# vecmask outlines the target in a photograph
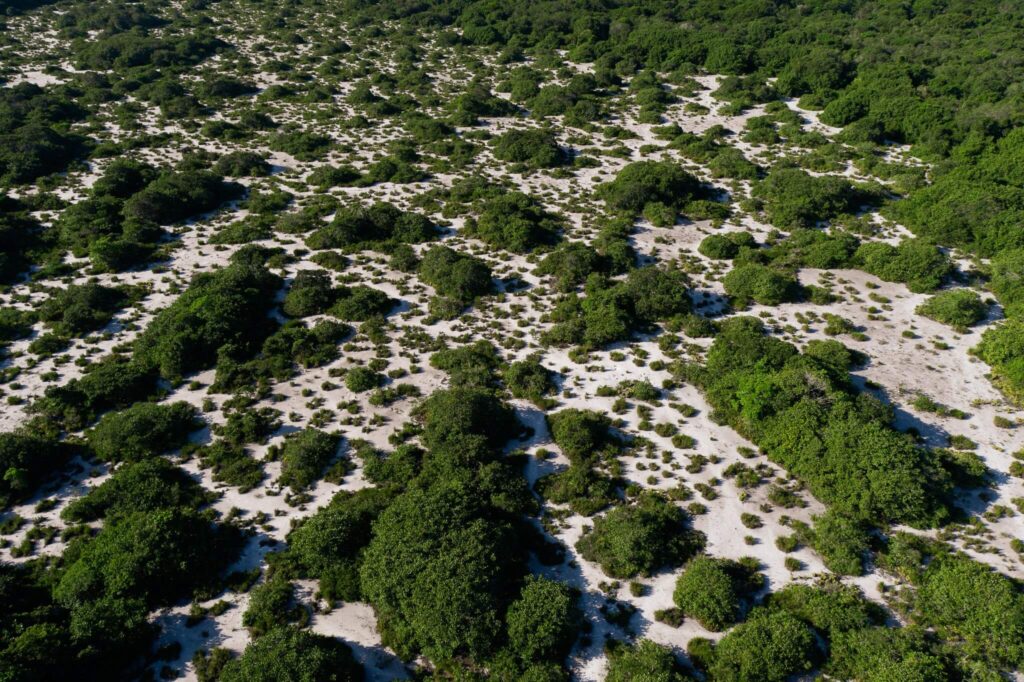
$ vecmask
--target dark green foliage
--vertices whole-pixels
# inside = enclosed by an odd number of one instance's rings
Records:
[[[271,149],[289,154],[299,161],[313,161],[323,158],[327,153],[333,143],[329,136],[311,132],[298,130],[276,132],[269,140]]]
[[[328,165],[318,166],[305,180],[311,185],[321,191],[325,191],[333,187],[340,186],[348,186],[353,184],[360,179],[361,175],[356,169],[350,166],[345,166],[337,167]]]
[[[884,623],[887,616],[885,609],[865,598],[858,588],[833,580],[822,580],[817,585],[792,584],[768,596],[766,604],[773,609],[782,609],[804,621],[829,638],[835,639],[839,634],[859,630]]]
[[[510,648],[527,664],[546,659],[556,661],[564,658],[576,636],[581,620],[581,614],[577,606],[578,595],[563,584],[542,578],[530,576],[518,597],[509,607],[506,616]]]
[[[946,518],[945,496],[950,480],[934,456],[888,426],[892,416],[884,406],[866,394],[857,394],[850,384],[846,368],[835,365],[836,357],[826,362],[809,354],[801,356],[792,345],[766,335],[760,322],[752,318],[734,318],[724,322],[707,355],[706,367],[693,373],[719,417],[755,442],[771,459],[805,482],[815,496],[844,514],[872,523],[895,518],[926,526]]]
[[[27,81],[0,90],[0,185],[17,184],[32,182],[44,175],[61,171],[88,148],[83,137],[67,132],[67,125],[80,119],[87,113],[71,99],[74,92],[62,87],[44,89]]]
[[[512,363],[502,372],[502,378],[506,386],[514,397],[529,400],[535,404],[540,405],[545,401],[545,397],[556,390],[556,385],[553,377],[554,373],[543,366],[538,358],[532,356],[523,360]]]
[[[559,344],[578,343],[593,347],[600,347],[612,342],[627,339],[635,331],[653,326],[656,322],[688,314],[692,307],[688,292],[690,281],[680,270],[668,270],[652,266],[632,270],[624,281],[613,283],[599,276],[592,276],[587,280],[586,297],[581,299],[573,295],[563,298],[552,313],[552,319],[558,324],[543,337],[546,342]]]
[[[565,242],[545,257],[535,271],[536,275],[552,275],[555,279],[556,288],[563,292],[568,292],[583,284],[592,273],[608,271],[608,265],[599,253],[593,247],[577,242]]]
[[[339,210],[331,223],[317,230],[306,238],[307,247],[315,250],[338,248],[351,252],[363,250],[387,250],[399,244],[416,244],[437,238],[436,229],[428,219],[417,213],[402,211],[389,203],[379,202],[368,207],[360,206],[347,207]]]
[[[724,559],[717,559],[706,556],[698,556],[689,561],[677,581],[672,599],[685,615],[697,619],[704,628],[713,631],[720,631],[735,623],[739,618],[741,611],[741,600],[760,588],[764,578],[743,563]]]
[[[921,624],[935,628],[945,640],[960,642],[966,654],[1004,669],[1017,668],[1024,663],[1024,597],[1016,584],[987,566],[965,557],[956,555],[935,558],[923,572],[915,603]]]
[[[768,266],[751,263],[737,266],[728,272],[723,280],[726,293],[740,304],[746,304],[753,301],[763,305],[775,305],[796,300],[800,292],[800,285],[792,276]]]
[[[648,204],[656,202],[669,206],[680,208],[701,193],[701,186],[699,181],[676,164],[669,162],[640,161],[629,164],[620,171],[614,180],[601,186],[597,192],[612,208],[635,214],[640,213]]]
[[[989,287],[1002,306],[1007,317],[1020,317],[1024,312],[1024,249],[1010,249],[1002,252],[993,257],[990,266],[990,276]]]
[[[953,267],[946,255],[933,245],[918,239],[906,240],[895,246],[880,242],[865,243],[860,246],[854,255],[855,261],[866,271],[886,281],[906,283],[910,290],[917,293],[932,291],[940,286],[944,278],[953,271]]]
[[[830,175],[813,176],[802,170],[794,168],[776,168],[755,188],[754,195],[765,201],[765,209],[772,224],[781,228],[814,227],[817,223],[830,220],[841,214],[854,212],[863,204],[878,203],[876,194],[857,187],[845,179]]]
[[[277,573],[270,579],[254,588],[251,592],[248,606],[242,617],[242,623],[254,639],[259,637],[280,626],[284,626],[297,619],[297,612],[302,609],[294,603],[294,585]]]
[[[565,470],[544,476],[537,480],[535,487],[538,493],[547,500],[555,504],[567,504],[576,513],[586,516],[591,516],[601,511],[618,500],[617,490],[618,482],[586,465],[572,465]]]
[[[145,366],[157,368],[164,378],[176,380],[188,373],[208,367],[216,360],[218,350],[229,343],[240,355],[251,354],[274,327],[267,314],[282,280],[261,266],[234,263],[216,271],[196,275],[189,287],[168,307],[158,313],[135,343],[135,358]]]
[[[551,168],[564,164],[568,159],[568,154],[559,146],[557,141],[551,133],[543,130],[531,129],[527,130],[511,130],[497,138],[494,144],[493,152],[495,157],[500,160],[515,163],[522,163],[534,168]]]
[[[222,571],[235,556],[240,546],[240,535],[233,528],[216,526],[197,512],[186,509],[164,509],[148,512],[133,512],[109,521],[97,536],[86,541],[61,576],[54,589],[54,599],[71,610],[86,607],[91,601],[105,597],[143,600],[150,607],[171,603],[196,591],[211,588]]]
[[[0,479],[0,510],[25,499],[34,493],[40,484],[59,472],[71,457],[72,451],[67,445],[40,435],[21,432],[0,432],[0,469],[3,473]]]
[[[494,289],[490,268],[481,261],[471,256],[459,253],[445,246],[435,246],[424,254],[420,264],[419,273],[424,282],[434,287],[438,295],[446,297],[465,305],[469,304],[478,297],[492,293]]]
[[[211,469],[215,481],[221,482],[238,488],[240,492],[245,492],[259,485],[266,476],[259,462],[251,456],[241,444],[221,439],[214,442],[198,451],[199,456],[202,467]]]
[[[89,445],[99,458],[111,462],[138,461],[177,449],[186,443],[190,433],[201,427],[202,422],[195,407],[185,402],[177,402],[169,404],[137,403],[121,411],[106,414],[87,435]]]
[[[362,682],[365,676],[363,669],[355,660],[350,647],[338,639],[316,634],[289,626],[282,626],[271,630],[247,646],[241,657],[226,664],[219,678],[220,682]]]
[[[282,464],[279,484],[289,486],[295,491],[300,491],[310,486],[320,478],[324,470],[337,454],[340,438],[336,435],[331,435],[314,428],[307,428],[288,437],[281,447],[280,457]]]
[[[338,599],[352,601],[359,599],[359,563],[363,549],[370,543],[372,523],[391,501],[391,494],[376,488],[365,488],[354,493],[342,492],[335,495],[329,504],[305,520],[288,534],[288,557],[301,576],[320,579],[320,593],[330,600]]]
[[[728,681],[761,680],[765,682],[782,682],[794,674],[807,672],[813,668],[817,653],[813,633],[806,625],[785,611],[766,611],[762,609],[755,609],[748,620],[728,633],[715,648],[714,659],[710,667],[711,676],[716,680]]]
[[[68,505],[61,513],[62,519],[72,522],[89,522],[115,514],[125,514],[135,511],[150,511],[175,508],[198,508],[210,501],[213,496],[184,471],[161,457],[124,464],[108,479]]]
[[[1012,318],[1001,324],[992,326],[985,330],[980,343],[971,351],[992,368],[993,382],[1012,400],[1016,403],[1024,402],[1024,318]]]
[[[154,370],[112,354],[89,366],[80,378],[74,379],[63,385],[48,387],[43,397],[34,402],[30,408],[32,412],[40,413],[62,425],[67,430],[81,429],[105,410],[124,408],[151,395],[155,391],[157,375]]]
[[[958,328],[965,328],[984,320],[988,314],[988,306],[977,293],[967,289],[957,289],[941,292],[932,297],[918,307],[915,312],[948,325]]]
[[[467,222],[466,234],[478,238],[492,246],[519,253],[526,253],[542,245],[554,243],[559,237],[558,233],[562,226],[562,220],[545,210],[543,206],[532,197],[520,192],[508,192],[483,200],[479,207],[479,219]]]
[[[345,384],[348,389],[356,393],[360,393],[371,390],[378,387],[383,383],[384,377],[378,373],[366,367],[353,367],[345,376]]]
[[[447,373],[450,385],[468,388],[487,388],[496,382],[496,371],[502,361],[493,344],[485,340],[480,340],[472,344],[455,348],[444,349],[433,354],[430,358],[430,365]]]
[[[686,678],[681,672],[677,661],[671,650],[648,639],[643,639],[634,646],[619,645],[610,649],[608,653],[609,661],[608,672],[606,678],[606,682],[631,682],[643,680],[645,682],[683,682]]]
[[[126,303],[128,298],[123,290],[94,283],[88,283],[83,285],[72,285],[56,292],[37,309],[39,318],[52,324],[54,328],[63,333],[74,335],[95,331],[105,326],[112,318],[114,313]]]
[[[701,549],[704,544],[704,535],[688,528],[686,513],[680,508],[656,495],[648,494],[635,503],[617,507],[595,521],[593,530],[578,541],[575,547],[585,559],[599,563],[606,574],[615,578],[628,578],[638,575],[650,575],[660,568],[678,566]]]
[[[460,387],[435,392],[422,403],[416,412],[424,424],[423,441],[429,449],[438,449],[460,442],[465,436],[470,435],[484,438],[490,447],[499,447],[516,434],[518,423],[512,411],[487,390]]]
[[[210,211],[225,201],[239,197],[241,190],[238,185],[225,183],[219,175],[204,171],[188,171],[162,174],[140,191],[132,196],[124,203],[123,213],[126,220],[160,225],[174,223],[198,214]]]
[[[942,655],[924,631],[914,628],[902,628],[872,627],[837,633],[832,639],[830,657],[826,668],[830,674],[842,679],[885,680],[905,680],[917,682],[944,682],[954,677]]]
[[[813,546],[822,557],[828,569],[838,574],[857,576],[863,574],[863,561],[868,549],[869,537],[864,525],[856,520],[833,511],[829,511],[814,518],[813,539]]]
[[[347,321],[364,321],[372,318],[385,316],[395,307],[396,301],[380,290],[366,286],[356,286],[352,287],[339,287],[334,291],[335,301],[329,310],[330,314]]]
[[[282,311],[287,315],[293,317],[305,317],[311,315],[324,313],[332,304],[336,298],[330,274],[323,270],[301,270],[295,277],[285,296],[282,306]]]
[[[510,600],[509,588],[521,570],[510,525],[484,517],[479,499],[460,487],[450,484],[428,490],[412,489],[397,498],[374,524],[374,537],[366,551],[361,568],[362,595],[375,607],[384,642],[405,659],[419,649],[434,661],[446,661],[461,653],[477,659],[495,650],[503,626],[495,607]]]
[[[617,445],[618,441],[610,432],[611,420],[606,416],[594,411],[571,408],[546,415],[553,439],[570,461],[576,463],[583,463],[597,459],[606,448]]]
[[[740,253],[741,248],[752,248],[756,245],[753,236],[747,232],[730,232],[722,234],[713,234],[704,238],[698,247],[698,251],[706,257],[714,259],[733,259]]]
[[[271,168],[262,156],[254,152],[244,151],[236,151],[222,156],[213,166],[213,172],[220,176],[237,177],[260,177],[269,175]]]

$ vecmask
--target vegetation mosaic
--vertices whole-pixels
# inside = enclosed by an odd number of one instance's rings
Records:
[[[191,679],[199,682],[430,680],[525,682],[780,682],[793,679],[993,682],[1019,678],[1024,661],[1024,7],[987,1],[439,0],[0,0],[0,681]]]

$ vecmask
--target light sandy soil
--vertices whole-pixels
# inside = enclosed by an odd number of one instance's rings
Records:
[[[879,386],[895,408],[899,427],[915,426],[932,446],[945,446],[948,434],[965,434],[978,443],[978,453],[997,476],[991,490],[963,492],[959,501],[978,519],[978,529],[962,528],[954,533],[956,544],[1007,574],[1024,578],[1024,564],[1009,547],[1010,539],[1024,537],[1024,516],[1015,513],[988,521],[981,514],[1024,493],[1024,481],[1008,474],[1013,452],[1024,447],[1024,428],[995,429],[993,417],[1022,418],[986,380],[987,367],[968,353],[991,320],[961,335],[913,312],[926,297],[857,271],[833,272],[842,301],[826,306],[803,303],[751,309],[745,313],[763,317],[777,335],[800,345],[824,336],[824,322],[801,323],[797,315],[834,313],[850,320],[868,339],[840,338],[871,358],[855,375]],[[540,351],[543,364],[556,371],[563,391],[558,408],[579,407],[611,413],[613,398],[596,396],[598,387],[645,379],[659,388],[670,373],[650,368],[654,362],[670,363],[655,339],[643,339],[592,354],[584,365],[571,360],[567,349],[545,348],[538,343],[555,296],[532,271],[538,259],[494,251],[458,233],[463,220],[453,219],[445,243],[485,258],[498,277],[521,276],[528,288],[489,300],[455,321],[423,325],[430,288],[390,268],[380,254],[357,254],[337,281],[367,281],[401,301],[399,312],[390,316],[389,369],[413,372],[395,381],[416,385],[424,396],[446,384],[445,375],[429,367],[428,354],[408,342],[407,333],[420,330],[456,345],[482,338],[493,340],[508,362]],[[667,393],[650,418],[653,423],[673,423],[697,440],[693,450],[680,450],[652,431],[641,432],[635,405],[622,415],[624,435],[647,437],[666,458],[624,457],[624,476],[640,486],[662,489],[707,482],[719,493],[713,501],[694,496],[708,508],[693,524],[708,537],[708,553],[726,558],[758,557],[771,591],[794,581],[809,582],[825,570],[820,558],[806,547],[786,556],[776,547],[775,539],[792,534],[781,522],[783,516],[808,521],[824,508],[804,492],[806,508],[776,509],[766,501],[767,484],[745,492],[721,474],[731,463],[768,464],[782,481],[786,473],[760,455],[746,460],[737,449],[751,446],[733,431],[710,422],[708,405],[695,387],[683,385]],[[0,412],[0,430],[13,430],[28,418],[27,406],[55,382],[44,377],[55,371],[61,383],[80,375],[79,358],[97,359],[129,341],[199,273],[222,266],[238,246],[213,246],[206,241],[216,230],[245,215],[244,210],[228,209],[176,228],[170,259],[160,269],[97,276],[103,284],[145,284],[151,291],[136,307],[120,312],[103,332],[74,342],[67,352],[39,361],[27,351],[31,338],[12,343],[8,366],[20,369],[16,382],[3,385],[4,395],[22,400]],[[636,134],[622,143],[630,159],[604,154],[616,145],[598,134],[562,126],[557,130],[562,141],[586,135],[592,143],[575,147],[601,164],[566,175],[513,172],[483,148],[468,173],[505,181],[540,198],[567,218],[569,238],[588,241],[594,236],[592,189],[633,159],[675,159],[711,182],[711,172],[667,148],[648,124],[637,123],[635,108],[625,106],[615,123]],[[376,408],[344,387],[322,389],[332,370],[365,364],[382,353],[362,337],[336,361],[274,386],[280,401],[258,403],[281,411],[286,426],[267,443],[249,449],[259,459],[288,432],[306,425],[317,410],[356,400],[361,409],[362,423],[341,425],[342,411],[325,427],[390,449],[388,437],[408,421],[415,398]],[[344,100],[347,83],[328,105],[271,103],[271,115],[280,122],[315,126],[353,151],[334,150],[325,161],[303,162],[257,145],[276,170],[271,178],[239,180],[253,188],[289,187],[299,203],[315,195],[301,181],[322,163],[366,165],[404,131],[392,120],[365,131],[343,129],[339,122],[356,112]],[[292,523],[324,506],[335,493],[367,485],[358,467],[341,485],[319,482],[301,507],[289,507],[277,482],[279,464],[267,463],[265,482],[247,493],[216,482],[192,460],[182,465],[206,487],[223,494],[213,507],[223,514],[238,509],[242,519],[265,518],[235,568],[259,568],[266,553],[281,545]],[[590,645],[573,650],[573,668],[579,680],[601,680],[606,664],[602,651],[605,638],[623,634],[597,615],[607,598],[599,586],[610,581],[597,566],[576,555],[573,546],[591,519],[569,514],[558,525],[572,561],[555,568],[536,567],[581,589],[587,617],[595,624]],[[762,240],[773,228],[739,211],[719,227],[705,220],[661,229],[642,221],[632,243],[641,255],[667,261],[684,257],[705,265],[704,275],[694,277],[694,297],[720,298],[722,267],[696,253],[702,237],[720,230],[748,230]],[[250,638],[240,622],[249,596],[229,592],[201,605],[227,601],[228,611],[187,628],[188,603],[162,610],[152,617],[164,629],[159,644],[181,643],[181,655],[169,664],[195,680],[190,660],[197,650],[221,646],[240,653]],[[328,611],[314,599],[315,585],[300,582],[300,599],[313,610],[312,629],[347,640],[376,681],[406,677],[400,662],[381,646],[371,607],[347,603]],[[678,630],[654,620],[655,611],[670,608],[677,570],[642,580],[646,594],[634,598],[625,583],[609,595],[638,609],[629,631],[681,650],[693,636],[717,638],[689,619]],[[697,77],[703,90],[670,106],[664,119],[697,134],[719,124],[734,134],[731,143],[751,158],[784,151],[738,141],[748,119],[765,113],[762,105],[732,117],[717,113],[722,103],[712,96],[720,77]],[[79,464],[77,472],[13,511],[28,520],[0,550],[3,560],[25,561],[11,554],[33,527],[65,528],[58,515],[67,503],[110,475],[104,468]],[[252,146],[216,142],[163,120],[156,109],[140,101],[147,111],[138,121],[145,132],[177,132],[179,142],[138,156],[162,165],[178,161],[187,147],[222,153]],[[342,202],[387,200],[406,208],[417,194],[452,184],[461,172],[442,172],[426,183],[331,189]],[[529,480],[566,465],[535,407],[517,401],[520,417],[537,431],[529,442],[512,444],[534,455],[541,447],[555,452],[549,460],[530,459]],[[193,376],[199,387],[180,386],[169,392],[165,401],[185,400],[200,407],[209,396],[218,407],[204,415],[211,425],[224,423],[223,395],[207,395],[213,371]],[[300,237],[278,234],[263,243],[300,256],[280,274],[290,280],[299,270],[313,267]],[[67,200],[81,200],[106,164],[99,161],[86,171],[72,173],[58,193]],[[919,413],[910,404],[919,392],[970,414],[962,420]],[[1,304],[29,310],[47,296],[25,283],[0,294]],[[470,71],[457,65],[436,72],[436,86],[444,93],[460,86]],[[492,119],[462,135],[535,126],[533,119]],[[6,83],[54,84],[59,79],[28,67]],[[878,583],[891,579],[874,571],[855,581],[872,599],[881,600]],[[830,136],[837,132],[790,102],[809,128]],[[34,556],[59,554],[65,546],[58,537],[47,544],[36,543]],[[257,70],[253,80],[262,88],[287,81],[280,75]],[[255,64],[267,62],[268,54],[242,42],[241,53]],[[697,454],[714,459],[697,474],[686,473],[684,466]],[[716,185],[742,199],[750,183],[715,181]],[[110,140],[131,136],[110,117],[103,124]],[[739,521],[742,513],[758,513],[764,526],[750,531]],[[668,402],[696,406],[697,415],[684,421]],[[806,270],[799,275],[803,283],[818,283],[823,273]],[[783,564],[789,555],[799,559],[804,568],[791,573]],[[891,225],[881,239],[895,240],[906,231]],[[47,286],[64,286],[89,279],[81,274]],[[707,114],[685,113],[687,102],[707,107]],[[319,122],[314,115],[330,105],[336,113]],[[42,498],[56,502],[48,511],[34,511]],[[229,120],[248,105],[216,114]],[[865,180],[849,166],[843,174]],[[302,45],[281,58],[302,55]]]

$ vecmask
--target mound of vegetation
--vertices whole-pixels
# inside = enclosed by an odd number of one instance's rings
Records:
[[[629,164],[619,171],[615,179],[599,187],[598,194],[611,208],[633,214],[645,213],[649,204],[659,204],[681,210],[688,202],[701,196],[702,192],[702,184],[696,178],[674,163],[670,162],[641,161]]]
[[[850,516],[873,523],[886,520],[898,520],[917,525],[930,525],[947,518],[946,497],[950,478],[934,454],[914,444],[909,437],[890,428],[891,410],[867,394],[857,392],[850,381],[847,369],[853,359],[849,350],[836,341],[811,342],[803,354],[790,344],[767,335],[758,320],[741,316],[722,323],[702,369],[687,365],[683,373],[702,387],[718,418],[760,446],[768,457],[802,480],[817,498]]]
[[[616,507],[595,521],[593,529],[577,542],[576,548],[585,559],[598,563],[606,574],[614,578],[629,578],[639,575],[648,576],[658,569],[679,566],[704,547],[704,535],[689,528],[686,513],[679,507],[655,494],[646,494],[634,503]]]
[[[216,361],[218,352],[227,345],[238,355],[251,355],[274,328],[267,314],[273,303],[274,295],[281,285],[281,279],[262,266],[238,262],[212,272],[196,275],[187,289],[168,307],[158,313],[135,342],[134,359],[145,366],[156,368],[163,377],[175,382],[188,373],[209,367]]]
[[[915,309],[917,313],[956,328],[964,328],[974,325],[988,317],[988,306],[977,293],[968,289],[955,289],[941,292],[930,298]]]
[[[535,198],[520,192],[506,192],[481,201],[478,206],[479,218],[468,220],[465,229],[467,235],[478,238],[492,246],[518,253],[525,253],[533,250],[539,246],[556,242],[563,224],[561,219],[545,210]]]
[[[650,327],[657,322],[688,314],[692,307],[688,292],[690,282],[685,274],[677,270],[668,270],[655,267],[646,267],[631,271],[625,280],[616,282],[595,275],[587,280],[586,296],[581,298],[572,293],[560,300],[550,318],[557,324],[542,337],[547,343],[560,344],[576,343],[597,348],[613,342],[627,339],[636,331]]]
[[[416,244],[432,240],[437,237],[436,229],[428,219],[417,213],[403,211],[391,204],[379,202],[367,207],[361,206],[346,207],[338,211],[332,222],[308,235],[305,242],[309,248],[316,250],[337,248],[349,252],[368,250],[388,251],[400,244]]]
[[[552,168],[566,163],[569,155],[559,145],[553,134],[544,130],[530,129],[528,130],[511,130],[497,138],[494,143],[493,152],[495,157],[500,160],[513,163],[521,163],[533,168]]]

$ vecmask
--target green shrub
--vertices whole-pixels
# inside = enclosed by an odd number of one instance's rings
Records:
[[[917,313],[951,326],[959,328],[969,327],[985,319],[988,313],[988,305],[984,303],[978,294],[965,288],[941,292],[916,308]]]
[[[673,595],[673,600],[686,616],[693,617],[706,629],[713,631],[721,631],[733,624],[739,619],[741,611],[741,600],[759,588],[763,582],[763,578],[740,562],[702,556],[698,556],[689,561],[677,581]]]
[[[610,650],[608,672],[606,678],[606,682],[629,682],[642,680],[646,682],[681,682],[685,679],[671,650],[647,639],[643,639],[634,646],[621,645]]]
[[[67,521],[80,523],[94,521],[114,514],[177,508],[200,508],[214,497],[184,471],[162,458],[156,458],[127,463],[117,469],[112,476],[66,506],[61,513],[61,518]]]
[[[518,253],[530,252],[539,246],[557,242],[562,224],[561,219],[545,210],[543,206],[532,197],[520,192],[507,192],[483,200],[479,206],[479,218],[475,221],[468,221],[465,232],[470,236],[476,237],[488,244],[495,247]]]
[[[648,203],[659,202],[667,206],[681,207],[700,193],[702,188],[699,181],[673,162],[640,161],[629,164],[620,171],[613,180],[598,187],[598,194],[611,208],[635,214],[640,214]]]
[[[89,445],[100,459],[111,462],[138,461],[177,449],[186,443],[191,432],[201,427],[203,423],[195,407],[184,401],[168,404],[138,403],[121,411],[106,414],[87,435]]]
[[[688,528],[686,514],[682,509],[656,495],[645,495],[635,504],[616,507],[595,521],[594,528],[577,542],[576,548],[586,560],[598,563],[606,574],[614,578],[629,578],[639,575],[651,575],[656,569],[678,566],[704,546],[704,535]]]
[[[481,261],[471,256],[461,254],[445,246],[436,246],[424,253],[420,264],[419,273],[424,282],[432,286],[439,295],[458,301],[465,306],[478,297],[492,293],[494,289],[490,268]]]
[[[716,646],[709,672],[714,680],[758,680],[766,682],[782,682],[794,675],[810,672],[818,658],[813,631],[793,616],[783,611],[768,612],[762,609],[755,609],[748,620],[729,632]]]
[[[792,277],[770,267],[756,264],[747,264],[734,267],[723,280],[726,293],[741,304],[754,301],[760,304],[773,306],[782,303],[796,300],[800,289],[799,283]]]
[[[340,441],[340,436],[328,434],[315,428],[307,428],[288,437],[280,449],[280,457],[282,464],[279,483],[290,487],[295,491],[306,489],[318,480],[337,453]]]
[[[530,129],[528,130],[511,130],[496,138],[493,149],[494,156],[500,160],[515,163],[523,163],[533,168],[552,168],[566,163],[569,155],[559,146],[557,141],[551,133],[543,130]]]
[[[577,595],[568,587],[560,583],[540,577],[530,576],[517,599],[510,604],[506,616],[509,644],[512,650],[527,664],[540,660],[558,661],[564,658],[576,636],[581,619],[581,614],[577,606]]]
[[[220,675],[219,682],[274,682],[282,680],[331,680],[339,682],[361,682],[364,678],[364,671],[354,658],[350,647],[339,639],[301,630],[291,626],[282,626],[271,630],[247,646],[241,657],[226,663]]]

